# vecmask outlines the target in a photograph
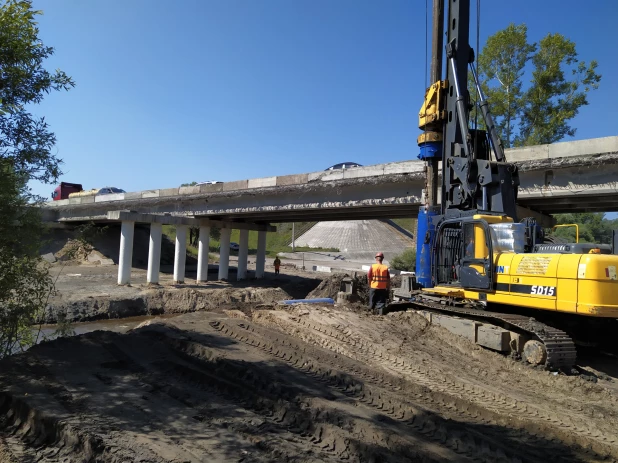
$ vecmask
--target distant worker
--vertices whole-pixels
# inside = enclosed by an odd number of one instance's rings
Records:
[[[390,274],[387,266],[382,263],[385,255],[381,252],[379,252],[374,256],[377,262],[370,267],[367,276],[370,287],[369,300],[369,305],[370,309],[382,309],[386,305],[388,298],[388,294],[390,287]]]
[[[280,268],[281,262],[278,256],[277,256],[274,261],[273,263],[275,268],[275,273],[277,276],[280,272]]]

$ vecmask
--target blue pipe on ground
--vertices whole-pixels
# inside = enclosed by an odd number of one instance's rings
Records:
[[[322,303],[333,304],[336,302],[331,298],[317,298],[315,299],[306,299],[288,300],[280,301],[281,304],[292,305],[290,304],[303,303],[309,304]]]

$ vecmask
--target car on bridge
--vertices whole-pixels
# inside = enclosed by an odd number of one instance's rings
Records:
[[[358,167],[362,167],[362,165],[355,162],[342,162],[344,163],[339,163],[332,166],[324,170],[326,170],[326,171],[330,170],[343,169]]]
[[[115,187],[104,187],[100,189],[99,189],[96,195],[116,194],[117,193],[126,193],[126,191]]]

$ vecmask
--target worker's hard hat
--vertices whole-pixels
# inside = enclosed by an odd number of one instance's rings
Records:
[[[375,256],[376,257],[380,257],[384,258],[384,254],[382,252],[378,252]]]

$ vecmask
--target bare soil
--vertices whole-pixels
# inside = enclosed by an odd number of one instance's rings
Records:
[[[85,265],[65,268],[58,278],[59,292],[51,299],[50,313],[64,309],[73,321],[158,313],[179,314],[173,317],[148,321],[126,334],[102,331],[41,343],[24,353],[0,361],[0,462],[338,462],[523,462],[618,461],[618,366],[615,358],[582,360],[590,374],[571,376],[551,374],[481,348],[427,321],[413,311],[374,316],[361,306],[277,305],[280,299],[335,296],[343,276],[330,274],[323,282],[298,272],[260,280],[236,283],[214,281],[204,285],[173,286],[167,274],[158,288],[147,287],[142,273],[135,271],[133,287],[115,286],[115,270]],[[364,292],[362,275],[356,281]]]

